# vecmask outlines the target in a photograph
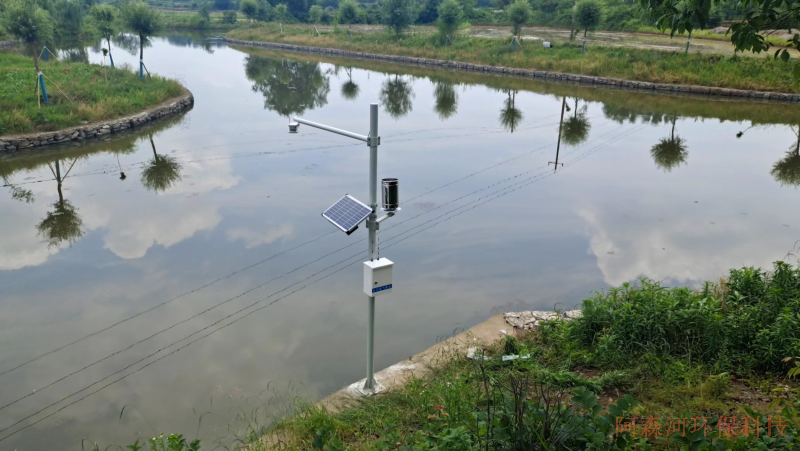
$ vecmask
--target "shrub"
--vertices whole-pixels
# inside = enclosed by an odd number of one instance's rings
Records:
[[[237,13],[234,11],[227,11],[223,13],[222,19],[222,23],[227,24],[235,24],[237,21]]]

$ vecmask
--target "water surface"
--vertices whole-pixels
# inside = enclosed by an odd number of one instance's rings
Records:
[[[365,376],[366,299],[360,287],[367,232],[344,236],[319,214],[345,193],[368,201],[368,148],[361,143],[304,126],[296,136],[287,132],[288,115],[296,115],[366,134],[369,102],[381,102],[379,177],[399,177],[403,210],[381,226],[380,253],[395,262],[393,294],[378,298],[376,364],[380,369],[427,348],[441,338],[505,310],[574,307],[595,290],[649,277],[671,285],[694,284],[724,276],[729,268],[745,265],[768,266],[792,250],[800,234],[798,141],[799,110],[794,106],[653,95],[314,56],[204,45],[198,36],[157,37],[144,53],[150,71],[179,79],[195,94],[195,108],[186,114],[106,141],[48,150],[0,162],[0,313],[0,423],[0,450],[80,449],[82,438],[124,445],[155,431],[197,433],[208,442],[230,439],[226,427],[238,410],[253,407],[248,397],[280,392],[320,397]],[[134,42],[115,49],[115,62],[135,65]],[[102,62],[98,48],[72,50],[72,58]],[[106,330],[51,354],[30,360],[109,326]]]

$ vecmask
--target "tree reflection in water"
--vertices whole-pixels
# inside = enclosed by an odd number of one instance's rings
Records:
[[[250,55],[246,58],[245,69],[246,76],[253,82],[252,90],[262,94],[264,98],[264,108],[275,112],[283,116],[299,115],[309,110],[323,106],[327,103],[327,96],[330,91],[329,76],[320,69],[319,63],[276,59],[259,57]]]
[[[356,83],[352,81],[352,68],[344,68],[348,75],[348,81],[344,82],[341,87],[341,93],[344,98],[348,100],[354,100],[359,96],[360,87]]]
[[[588,137],[591,126],[586,115],[587,109],[585,101],[582,107],[578,107],[579,99],[576,97],[572,116],[567,119],[563,124],[563,134],[562,139],[565,145],[576,146],[584,142]],[[567,111],[571,109],[566,105]]]
[[[153,160],[149,161],[142,172],[141,181],[147,190],[158,192],[162,192],[168,189],[181,180],[180,170],[181,166],[174,157],[161,155],[157,154],[152,133],[149,137],[154,156]]]
[[[800,185],[800,124],[795,131],[793,130],[796,136],[796,141],[787,152],[785,157],[774,164],[770,174],[783,186],[796,186]]]
[[[458,102],[458,96],[453,83],[442,81],[435,82],[434,93],[435,101],[434,110],[442,121],[451,117],[457,112]]]
[[[674,168],[685,163],[688,153],[686,144],[684,139],[675,135],[675,128],[676,118],[674,115],[671,120],[672,124],[670,137],[662,139],[655,145],[651,149],[651,155],[657,167],[662,168],[665,172],[669,172]]]
[[[393,118],[398,119],[412,111],[412,104],[411,100],[414,96],[411,83],[395,75],[393,80],[390,78],[383,82],[379,98],[384,107],[385,111],[390,114]]]
[[[508,97],[504,101],[504,106],[500,113],[500,122],[503,127],[513,133],[524,117],[522,111],[515,107],[515,99],[517,91],[513,90],[514,91],[508,91]]]
[[[45,217],[37,226],[38,234],[48,242],[48,248],[59,247],[65,240],[70,246],[80,239],[84,233],[81,229],[82,224],[82,220],[77,212],[77,208],[64,198],[62,187],[63,181],[67,177],[77,161],[77,157],[72,162],[62,177],[60,160],[55,160],[55,166],[48,164],[57,182],[57,189],[59,200],[52,205],[53,210],[47,212]]]

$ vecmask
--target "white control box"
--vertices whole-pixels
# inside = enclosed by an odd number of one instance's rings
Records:
[[[364,262],[364,291],[369,296],[376,296],[391,293],[392,289],[392,284],[393,262],[384,257],[377,260]]]

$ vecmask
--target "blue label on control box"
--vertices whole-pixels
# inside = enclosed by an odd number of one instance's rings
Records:
[[[392,284],[389,284],[384,286],[373,288],[372,291],[374,293],[390,289],[392,288]]]

